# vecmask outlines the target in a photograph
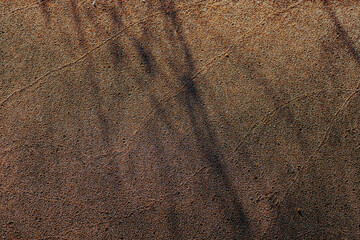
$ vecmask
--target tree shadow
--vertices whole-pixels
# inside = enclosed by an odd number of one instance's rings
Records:
[[[99,84],[99,80],[94,77],[95,76],[94,61],[90,55],[85,64],[85,74],[84,79],[87,80],[83,83],[87,86],[92,90],[90,92],[93,98],[93,106],[100,124],[101,128],[101,134],[106,148],[110,150],[110,144],[111,146],[110,137],[110,131],[109,124],[103,112],[102,107],[102,96],[100,90]],[[90,47],[83,31],[84,28],[82,22],[79,10],[77,4],[77,0],[72,0],[68,3],[71,11],[75,26],[75,30],[78,36],[78,40],[80,48],[87,52]]]
[[[165,60],[170,70],[171,80],[183,88],[182,94],[176,95],[175,101],[184,108],[187,116],[180,116],[191,122],[191,131],[186,137],[193,138],[196,146],[200,153],[203,165],[208,166],[210,179],[204,179],[199,183],[197,191],[202,199],[211,194],[217,195],[219,199],[213,200],[220,210],[225,224],[230,225],[232,230],[231,236],[235,239],[250,238],[251,234],[250,223],[241,203],[241,199],[231,176],[218,140],[217,134],[211,122],[201,90],[194,79],[196,74],[195,61],[184,33],[181,20],[173,1],[149,1],[149,8],[158,8],[164,13],[160,15],[164,23],[165,40],[170,47],[170,51],[164,53],[170,57]],[[174,125],[162,100],[154,93],[159,79],[163,70],[151,43],[156,41],[145,21],[140,23],[142,27],[142,34],[140,38],[130,34],[125,34],[127,38],[138,55],[137,57],[144,71],[133,67],[129,73],[143,93],[146,93],[150,100],[151,106],[155,111],[155,120],[166,126],[176,135],[182,134],[175,129]],[[148,136],[144,141],[150,141],[156,148],[155,154],[159,164],[161,173],[159,182],[163,185],[163,189],[167,206],[166,220],[173,237],[180,239],[185,237],[181,224],[181,213],[177,209],[177,197],[172,194],[176,186],[169,170],[173,166],[165,158],[161,158],[169,145],[165,145],[163,137],[158,131],[145,131]],[[280,107],[290,97],[284,93],[281,97],[267,82],[267,78],[258,71],[256,67],[247,66],[244,58],[240,55],[236,57],[249,78],[256,79],[257,84],[263,87],[266,95],[272,101],[275,108],[280,108],[278,116],[283,119],[292,130],[298,144],[305,157],[309,157],[309,144],[302,132],[302,125],[290,107]],[[101,138],[106,146],[111,145],[111,127],[106,115],[102,109],[103,99],[97,74],[96,61],[95,57],[89,56],[85,63],[83,79],[85,84],[88,88],[93,108],[101,129]],[[123,83],[119,76],[127,60],[125,41],[113,39],[107,43],[114,69],[119,74],[113,79],[121,88]],[[106,187],[105,193],[108,210],[115,211],[112,205],[120,206],[120,201],[116,199],[116,193],[121,192],[117,188],[120,183],[116,178],[121,170],[117,164],[114,157],[107,172],[113,175],[107,183],[104,177],[102,184]],[[338,38],[348,50],[359,66],[360,60],[358,51],[354,48],[354,44],[327,1],[323,0],[323,4],[334,24]],[[82,51],[88,51],[91,47],[87,40],[82,17],[75,0],[71,0],[69,4],[78,40]],[[121,14],[123,1],[118,1],[119,8],[111,8],[105,9],[110,17],[113,30],[120,31],[125,27]],[[48,25],[50,21],[51,13],[48,6],[49,1],[43,0],[40,5]],[[100,27],[96,27],[94,20],[97,16],[89,11],[88,18],[98,32],[104,31]],[[121,215],[109,218],[114,225],[120,221]],[[55,135],[55,130],[49,127],[47,135]],[[289,209],[294,207],[289,198]],[[50,105],[53,101],[44,101]],[[47,119],[50,125],[53,119]],[[150,83],[143,80],[150,79]],[[45,109],[48,113],[51,109]],[[246,151],[246,147],[241,149]]]
[[[45,24],[48,26],[50,24],[51,18],[51,14],[50,9],[48,5],[51,0],[41,0],[40,3],[41,11],[45,19]]]
[[[182,117],[188,118],[192,127],[191,131],[195,139],[196,144],[202,155],[203,162],[210,170],[211,180],[202,181],[198,190],[201,196],[206,196],[212,193],[219,197],[215,201],[219,207],[219,211],[223,212],[222,218],[232,229],[232,235],[234,239],[242,239],[250,236],[250,232],[249,223],[241,204],[241,200],[238,195],[237,191],[230,179],[225,165],[222,161],[224,157],[221,152],[221,148],[216,138],[216,134],[210,122],[205,106],[198,88],[194,80],[195,74],[195,67],[193,58],[182,30],[181,21],[178,17],[174,2],[149,1],[148,5],[149,11],[163,11],[162,17],[164,24],[163,30],[166,36],[165,42],[169,43],[171,50],[165,54],[169,56],[167,63],[171,70],[172,79],[176,79],[184,91],[180,95],[176,94],[176,100],[186,111],[187,116]],[[149,29],[149,24],[145,21],[140,23],[142,31],[140,39],[132,35],[126,33],[126,37],[132,42],[133,47],[137,50],[138,56],[146,74],[145,78],[137,76],[139,71],[133,68],[133,77],[142,91],[146,92],[152,103],[151,105],[155,112],[155,117],[161,117],[156,120],[163,123],[177,135],[178,134],[171,121],[167,119],[166,112],[168,112],[161,102],[152,92],[156,89],[156,83],[151,81],[158,81],[159,74],[163,71],[160,68],[161,63],[157,63],[156,57],[154,56],[151,42],[157,41]],[[175,185],[171,182],[170,174],[167,169],[171,168],[171,164],[161,157],[166,150],[166,146],[162,144],[163,139],[155,129],[147,133],[148,138],[155,147],[162,171],[161,176],[162,176],[165,194],[165,202],[170,203],[167,217],[169,226],[174,238],[181,239],[183,235],[178,214],[176,210],[176,201],[170,193],[174,191]],[[114,9],[109,10],[113,26],[119,31],[124,25],[121,19],[121,12],[126,11]],[[113,56],[119,56],[117,48],[120,43],[111,43]],[[121,65],[118,64],[126,59],[114,58],[114,65],[118,65],[117,71],[121,71]],[[150,82],[144,80],[149,78]]]
[[[346,47],[352,57],[356,62],[360,67],[360,55],[358,51],[354,46],[355,46],[354,42],[349,35],[342,25],[330,3],[328,0],[321,0],[323,6],[328,15],[333,23],[335,30],[336,35],[338,40]]]
[[[341,132],[349,128],[344,124],[350,124],[346,120],[342,123],[338,123],[338,119],[341,115],[333,115],[334,118],[329,129],[329,137],[324,139],[324,144],[321,144],[319,148],[312,150],[316,153],[308,157],[317,159],[308,159],[308,166],[304,166],[306,170],[306,176],[302,176],[305,172],[301,172],[301,180],[297,182],[291,193],[287,194],[282,202],[281,206],[278,206],[277,221],[278,230],[277,235],[284,239],[290,237],[293,239],[298,238],[304,232],[312,238],[325,238],[330,239],[343,237],[344,233],[341,228],[351,227],[347,221],[348,214],[345,216],[341,214],[334,216],[334,212],[340,211],[338,204],[349,205],[349,201],[345,198],[342,191],[336,187],[346,183],[336,183],[343,178],[337,175],[346,174],[344,169],[346,160],[353,149],[344,154],[344,149],[340,148],[350,149],[348,146],[343,145]],[[335,57],[334,48],[345,50],[355,62],[360,67],[360,56],[353,41],[341,23],[330,1],[326,0],[320,0],[320,6],[325,12],[333,27],[333,32],[330,32],[330,38],[335,40],[330,43],[335,46],[329,46],[325,43],[321,41],[321,49],[323,53],[326,75],[332,82],[334,89],[341,85],[338,79],[343,76],[333,74],[333,62]],[[306,211],[301,212],[298,206],[302,206],[306,207]],[[359,83],[356,88],[359,89]],[[329,104],[325,105],[330,108]]]
[[[241,205],[241,201],[227,173],[226,167],[222,161],[223,157],[221,153],[221,149],[217,141],[215,132],[212,127],[209,120],[204,103],[194,80],[195,72],[194,61],[182,30],[181,21],[178,17],[174,2],[170,1],[167,2],[159,2],[161,10],[165,12],[163,16],[165,23],[165,31],[169,41],[171,43],[174,53],[181,57],[176,57],[172,59],[182,59],[177,62],[168,62],[172,69],[180,84],[185,92],[177,97],[179,103],[184,106],[192,125],[192,131],[196,139],[197,145],[200,149],[206,164],[210,167],[215,182],[202,182],[203,191],[214,191],[220,198],[218,203],[224,211],[225,218],[231,225],[233,229],[234,238],[239,239],[249,236],[249,224]]]

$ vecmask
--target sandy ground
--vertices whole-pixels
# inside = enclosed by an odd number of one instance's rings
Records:
[[[122,1],[98,0],[94,6],[92,1],[57,1],[53,0],[30,1],[0,1],[0,238],[9,239],[360,239],[360,114],[359,110],[360,68],[360,1],[222,0],[179,1],[141,0]]]

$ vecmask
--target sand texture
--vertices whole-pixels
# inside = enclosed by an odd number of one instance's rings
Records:
[[[98,0],[40,0],[0,0],[0,239],[32,239],[36,240],[73,239],[360,239],[360,1],[300,0]]]

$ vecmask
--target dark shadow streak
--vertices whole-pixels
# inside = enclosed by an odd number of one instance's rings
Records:
[[[313,169],[311,173],[307,176],[317,180],[316,182],[308,180],[313,190],[310,194],[310,198],[315,195],[317,199],[316,203],[317,207],[311,210],[313,211],[311,218],[316,219],[317,224],[308,226],[308,229],[312,229],[320,235],[313,235],[324,238],[328,237],[327,233],[318,229],[323,229],[323,219],[328,219],[328,216],[322,210],[322,206],[328,206],[328,200],[333,198],[328,194],[329,190],[324,183],[324,181],[319,173],[319,169]],[[297,228],[299,222],[296,217],[296,212],[291,215],[284,214],[284,211],[288,212],[288,209],[295,209],[301,202],[307,199],[303,196],[298,196],[294,189],[293,195],[287,194],[283,202],[284,206],[278,206],[283,208],[283,211],[278,210],[278,217],[277,221],[280,228],[280,234],[282,238],[287,238],[289,237],[296,238],[295,234],[297,233],[292,230]],[[321,0],[323,7],[330,18],[333,24],[337,39],[341,44],[344,47],[348,50],[348,52],[358,65],[360,65],[360,55],[354,46],[355,45],[348,33],[343,27],[335,12],[330,5],[330,1],[326,0]],[[329,146],[334,149],[333,143],[332,143],[330,138]],[[303,191],[299,185],[298,192]],[[301,182],[303,187],[305,183]]]
[[[136,44],[138,52],[141,58],[143,64],[145,68],[146,73],[150,75],[153,75],[155,72],[155,62],[153,57],[150,51],[141,44],[138,41]]]
[[[94,99],[94,106],[96,114],[98,118],[101,129],[101,134],[106,148],[110,148],[110,131],[108,122],[105,117],[102,110],[101,103],[101,97],[99,85],[96,78],[94,78],[95,72],[92,59],[90,57],[86,66],[86,74],[85,79],[87,80],[86,84],[91,88],[91,92]],[[75,22],[75,26],[79,39],[79,45],[86,50],[89,48],[83,30],[80,14],[75,0],[73,0],[69,3],[72,11],[72,15]]]
[[[176,207],[178,200],[176,193],[178,193],[177,188],[171,178],[172,178],[171,171],[173,167],[169,164],[166,160],[167,155],[163,153],[166,153],[166,146],[163,145],[163,139],[161,139],[162,135],[159,134],[159,131],[154,130],[150,127],[148,134],[151,143],[156,147],[155,154],[158,158],[159,168],[159,175],[158,179],[163,192],[167,193],[165,197],[166,207],[165,219],[169,225],[169,229],[172,235],[171,239],[185,239],[182,235],[181,229],[179,226],[180,220],[176,211]],[[165,109],[161,107],[154,97],[150,96],[154,106],[156,107],[157,116],[160,116],[166,126],[171,128],[171,125],[164,114]]]
[[[73,20],[74,18],[76,31],[77,32],[79,39],[79,45],[83,48],[86,43],[85,37],[84,35],[81,24],[81,20],[79,10],[78,8],[75,0],[71,0],[70,4]]]
[[[231,182],[227,173],[226,167],[221,161],[222,157],[220,151],[220,147],[217,142],[215,133],[210,123],[202,100],[193,78],[195,70],[193,58],[186,41],[183,35],[182,28],[175,9],[175,5],[172,0],[167,2],[160,2],[161,9],[165,12],[164,17],[166,22],[170,23],[165,26],[167,35],[175,50],[183,52],[185,62],[178,64],[170,63],[174,71],[179,77],[179,81],[185,90],[184,94],[178,97],[179,101],[186,109],[192,124],[193,132],[196,138],[199,147],[207,163],[210,167],[215,178],[215,181],[205,188],[211,188],[211,191],[217,191],[220,198],[219,203],[226,216],[226,220],[231,224],[235,239],[241,239],[249,235],[249,226],[248,221],[243,211],[240,200],[234,187]],[[204,186],[210,184],[204,182]]]
[[[176,187],[171,179],[170,170],[172,166],[164,159],[164,152],[166,152],[166,146],[163,145],[162,137],[155,129],[159,129],[155,127],[148,130],[147,136],[149,136],[150,143],[157,147],[156,148],[154,155],[158,157],[159,171],[160,175],[157,177],[163,192],[168,193],[172,192]],[[156,74],[156,65],[155,60],[150,49],[146,47],[146,45],[150,38],[148,34],[149,33],[147,29],[143,27],[143,38],[139,40],[129,34],[125,36],[130,40],[137,51],[142,64],[145,69],[145,73],[152,77]],[[168,205],[166,208],[166,214],[165,218],[169,226],[169,228],[172,234],[172,239],[183,239],[181,230],[178,226],[180,221],[177,214],[176,207],[177,197],[173,194],[166,194],[165,201]],[[148,92],[153,106],[156,110],[156,115],[161,117],[162,121],[168,128],[172,127],[171,122],[168,121],[164,113],[165,109],[161,107],[155,96],[149,90],[149,86],[140,78],[135,74],[134,78],[139,86],[144,92]],[[124,51],[119,42],[115,41],[110,43],[110,50],[115,71],[119,71],[122,67],[121,63],[127,60]],[[121,18],[121,12],[127,11],[121,7],[123,2],[119,1],[120,10],[119,11],[115,8],[109,9],[109,13],[115,31],[120,31],[124,24]],[[129,162],[129,168],[133,168],[129,173],[135,172],[134,166],[133,162]],[[137,219],[138,225],[144,225],[141,218]],[[120,219],[113,219],[114,224]],[[149,231],[148,229],[144,228],[143,231]],[[177,130],[172,128],[173,132]],[[133,69],[135,73],[137,70]],[[176,134],[181,134],[177,132]]]
[[[150,75],[154,75],[156,72],[155,60],[154,57],[149,49],[145,45],[149,38],[147,29],[143,27],[144,38],[147,40],[143,41],[140,41],[136,39],[132,36],[131,35],[127,35],[128,38],[132,41],[138,52],[144,66],[146,73]],[[108,11],[110,11],[110,15],[113,23],[117,30],[120,30],[123,25],[124,25],[121,19],[121,17],[120,13],[116,11],[116,8],[112,8]],[[119,3],[121,9],[123,3]],[[122,11],[125,12],[125,10]]]
[[[51,19],[50,15],[50,11],[48,6],[49,0],[41,0],[40,3],[41,10],[45,18],[45,22],[47,26],[49,24]]]
[[[335,29],[339,40],[344,44],[349,51],[349,52],[354,59],[359,66],[360,64],[360,55],[359,53],[354,46],[354,43],[351,38],[347,32],[343,27],[340,21],[337,17],[335,11],[332,9],[328,0],[322,0],[322,2],[326,11],[329,15],[334,24]]]

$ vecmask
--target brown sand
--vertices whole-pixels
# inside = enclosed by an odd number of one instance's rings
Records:
[[[90,0],[54,1],[1,0],[0,5],[0,238],[9,239],[360,239],[360,112],[359,108],[360,58],[360,1],[294,0],[189,0],[185,1],[167,0],[97,0],[94,6]]]

